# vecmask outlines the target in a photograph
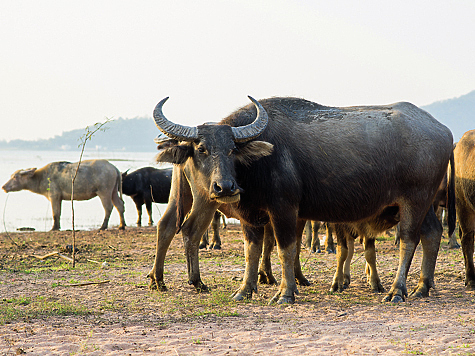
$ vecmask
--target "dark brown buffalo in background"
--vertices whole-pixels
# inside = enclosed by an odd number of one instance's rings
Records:
[[[338,223],[350,222],[359,231],[375,233],[397,224],[396,214],[400,215],[401,237],[399,266],[392,287],[386,297],[386,301],[401,302],[407,295],[406,279],[416,246],[422,241],[423,255],[420,280],[412,295],[418,297],[427,296],[434,283],[434,272],[442,230],[432,207],[432,201],[452,155],[452,132],[426,112],[409,103],[396,103],[391,105],[341,108],[327,107],[298,98],[270,98],[243,107],[219,123],[188,127],[168,121],[161,110],[166,98],[155,107],[154,116],[158,128],[170,138],[168,146],[158,156],[158,161],[175,164],[169,205],[158,226],[157,255],[151,273],[151,288],[165,289],[163,278],[164,257],[170,242],[178,228],[183,232],[188,269],[189,283],[200,291],[203,285],[199,274],[198,243],[216,210],[225,204],[240,220],[245,239],[246,267],[242,285],[233,297],[238,300],[250,296],[257,289],[258,270],[265,225],[270,222],[274,231],[282,266],[282,281],[278,291],[272,300],[281,303],[292,303],[297,290],[294,269],[299,247],[295,240],[303,231],[306,219]]]
[[[60,230],[61,204],[63,200],[71,200],[72,188],[72,180],[77,169],[79,163],[61,162],[52,162],[41,168],[31,168],[17,171],[12,174],[11,178],[2,188],[6,192],[26,190],[43,195],[51,202],[54,223],[51,230]],[[121,175],[118,169],[106,160],[85,160],[80,163],[74,186],[74,200],[88,200],[96,196],[100,198],[105,211],[105,216],[100,230],[107,229],[113,206],[118,210],[120,218],[120,229],[125,229],[124,210],[124,204],[121,191]]]
[[[475,129],[465,133],[457,144],[454,151],[455,163],[455,179],[456,201],[457,214],[459,223],[462,248],[465,262],[465,285],[467,290],[475,290],[475,271],[473,259],[474,249],[475,215]]]
[[[143,167],[130,173],[126,172],[122,173],[122,192],[132,198],[136,206],[138,215],[137,226],[142,226],[142,206],[145,204],[149,219],[148,223],[149,227],[153,225],[152,210],[152,202],[156,203],[167,204],[168,202],[172,176],[172,168],[164,169],[158,169],[151,167]]]

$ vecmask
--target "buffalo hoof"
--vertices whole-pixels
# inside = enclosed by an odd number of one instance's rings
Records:
[[[120,225],[119,230],[125,230],[125,226],[121,226]]]
[[[296,281],[297,285],[304,286],[310,286],[311,284],[305,277],[301,276],[302,277],[296,277]]]
[[[221,250],[221,245],[215,244],[217,245],[214,245],[210,248],[217,250]]]
[[[327,248],[326,251],[328,254],[336,254],[336,250],[335,249]]]
[[[245,299],[251,299],[253,290],[256,292],[257,292],[257,288],[251,289],[253,288],[249,288],[241,289],[242,288],[239,289],[231,295],[232,299],[233,299],[236,301],[241,301]]]
[[[404,302],[405,300],[402,296],[398,295],[391,296],[391,294],[388,294],[383,300],[383,302],[388,302],[397,303]]]
[[[151,290],[155,290],[159,291],[164,292],[168,290],[164,282],[162,281],[157,282],[156,280],[152,279],[149,284],[149,289]]]
[[[258,283],[262,284],[271,285],[276,285],[278,284],[277,281],[272,274],[272,273],[261,271],[260,271],[258,275]]]
[[[295,302],[295,296],[281,296],[281,293],[279,292],[269,301],[269,305],[275,303],[280,305],[285,304],[294,304]]]
[[[375,286],[371,286],[370,284],[372,292],[377,293],[382,293],[386,290],[385,289],[381,284],[381,283],[378,282]]]
[[[460,249],[461,245],[456,242],[453,244],[449,244],[448,248],[451,249]]]
[[[199,249],[206,249],[207,245],[203,243],[199,245]]]
[[[421,286],[423,287],[418,287],[413,290],[409,295],[410,297],[415,298],[421,298],[428,297],[429,295],[429,288],[425,286]]]
[[[348,284],[342,283],[344,284],[334,283],[333,283],[329,291],[330,293],[334,293],[338,292],[340,293],[344,291],[344,290],[348,288]]]
[[[315,253],[321,253],[321,249],[319,248],[317,249],[312,249],[312,251],[310,252]]]
[[[465,283],[465,289],[468,291],[475,291],[475,282],[474,280],[470,280]]]
[[[196,282],[189,281],[189,284],[193,284],[195,288],[198,293],[205,293],[209,292],[209,288],[200,280]]]

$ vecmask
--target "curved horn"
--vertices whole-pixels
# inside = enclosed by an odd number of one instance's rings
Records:
[[[248,141],[258,136],[263,132],[267,125],[268,121],[268,117],[267,113],[260,103],[256,100],[250,96],[247,97],[253,102],[256,107],[257,111],[257,117],[252,123],[245,126],[232,127],[232,131],[236,142],[243,142]]]
[[[168,96],[159,102],[156,106],[154,110],[153,115],[155,123],[159,130],[169,137],[176,140],[181,141],[193,141],[198,138],[197,127],[192,127],[184,126],[176,124],[168,120],[164,115],[162,111],[162,107],[164,103],[168,100]]]

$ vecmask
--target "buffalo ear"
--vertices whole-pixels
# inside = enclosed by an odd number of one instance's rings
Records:
[[[19,174],[23,176],[32,177],[36,171],[38,169],[36,168],[29,168],[27,169],[18,171]]]
[[[193,155],[193,147],[189,144],[182,145],[176,145],[168,148],[159,153],[155,158],[157,163],[162,162],[177,164],[181,164],[185,163],[187,159]]]
[[[258,160],[263,157],[271,155],[274,147],[271,143],[263,141],[250,141],[245,143],[238,146],[238,151],[236,154],[236,159],[241,163],[248,166],[254,161]]]

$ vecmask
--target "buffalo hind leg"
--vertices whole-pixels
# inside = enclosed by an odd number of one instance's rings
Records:
[[[441,240],[443,228],[439,220],[431,208],[425,218],[421,228],[421,234],[420,234],[423,253],[421,268],[420,278],[417,286],[409,296],[419,298],[429,296],[429,289],[434,287],[434,276],[436,261]]]
[[[309,248],[312,253],[320,253],[321,251],[320,240],[318,235],[318,231],[321,225],[320,221],[315,221],[307,220],[305,226],[306,240],[305,244],[307,248]]]
[[[268,223],[264,228],[264,235],[262,255],[261,260],[259,265],[258,276],[258,283],[262,284],[275,285],[277,284],[277,281],[273,275],[272,271],[271,262],[271,254],[274,248],[275,242],[274,232],[270,223]]]
[[[345,264],[347,260],[352,260],[348,257],[353,255],[354,245],[354,239],[349,235],[344,226],[340,224],[335,224],[335,231],[337,239],[337,252],[336,256],[337,264],[335,273],[331,287],[329,292],[340,292],[347,288],[350,281],[350,276],[348,275],[345,282],[345,273],[344,275]],[[348,242],[350,242],[350,246],[348,246]],[[347,266],[349,270],[349,262]]]
[[[303,274],[301,269],[300,258],[301,244],[303,231],[306,224],[305,220],[298,220],[297,224],[296,243],[296,254],[294,264],[294,271],[297,284],[303,286],[309,286],[311,284]],[[317,235],[318,238],[318,232]]]
[[[119,229],[125,229],[126,224],[125,223],[124,213],[125,209],[124,202],[119,196],[118,192],[118,188],[116,186],[113,191],[111,200],[113,205],[114,205],[117,210],[119,214],[120,222]],[[110,216],[110,212],[109,211],[109,215],[107,218],[107,223],[105,219],[104,218],[104,223],[106,223],[105,229],[106,227],[107,229],[107,224]],[[111,209],[112,211],[112,206]]]
[[[408,217],[407,219],[401,221],[399,225],[399,244],[400,248],[398,268],[395,279],[390,290],[383,301],[396,303],[403,302],[408,295],[406,281],[410,266],[417,246],[420,240],[420,228],[417,228],[417,221],[413,218],[417,217],[417,209],[413,208],[413,209],[408,208],[406,213]],[[434,224],[434,219],[438,222],[431,204],[430,210],[427,213],[422,224],[423,225],[427,225]],[[426,274],[428,272],[427,267],[423,270],[421,270],[421,276]],[[432,255],[433,251],[426,245],[427,252]],[[423,250],[423,261],[430,256],[425,256],[426,250]],[[428,283],[427,279],[421,283]],[[426,230],[430,230],[429,225]],[[427,290],[430,288],[427,285]],[[437,252],[435,256],[437,258]]]
[[[364,236],[364,249],[365,257],[366,261],[365,270],[367,277],[367,281],[371,288],[373,292],[384,292],[384,288],[381,283],[379,276],[377,272],[376,264],[375,237],[368,237]]]
[[[152,202],[151,197],[146,197],[145,202],[145,204],[148,216],[148,226],[153,226],[152,209]]]
[[[325,249],[327,252],[328,253],[336,253],[336,249],[334,244],[333,235],[333,224],[329,223],[325,223],[326,228],[326,232]]]
[[[208,247],[209,244],[209,249],[221,249],[221,241],[219,233],[221,212],[216,211],[212,221],[211,225],[213,232],[213,237],[210,245],[209,240],[209,233],[207,229],[203,235],[202,236],[199,245],[199,249],[204,249]]]
[[[61,199],[57,199],[53,197],[50,198],[50,199],[52,207],[53,221],[53,226],[51,230],[51,231],[55,231],[60,230],[60,225],[61,207],[62,203]]]
[[[462,247],[465,265],[465,284],[466,290],[475,290],[475,270],[473,256],[474,252],[475,216],[475,212],[464,202],[460,200],[457,203],[457,213],[460,226],[459,231],[461,238]]]
[[[210,245],[210,249],[221,249],[221,242],[219,230],[220,229],[220,225],[221,213],[217,211],[216,211],[213,217],[211,224],[213,232],[213,238]]]
[[[252,298],[252,293],[257,291],[258,270],[259,260],[262,250],[264,231],[264,227],[254,227],[242,223],[242,229],[244,237],[244,246],[246,265],[242,283],[238,290],[232,294],[232,298],[237,301]]]

